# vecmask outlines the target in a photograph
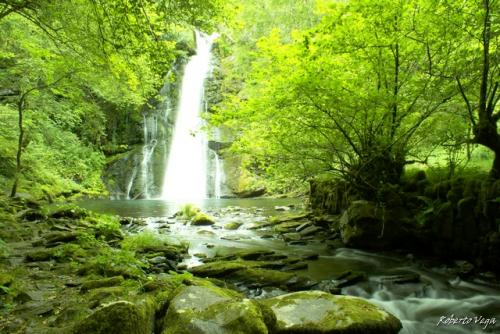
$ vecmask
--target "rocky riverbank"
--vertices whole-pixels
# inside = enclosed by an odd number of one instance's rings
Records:
[[[181,262],[186,258],[189,245],[182,243],[174,243],[153,233],[129,233],[139,226],[138,221],[101,215],[70,205],[45,207],[31,200],[2,198],[0,202],[1,224],[0,228],[1,248],[0,286],[1,312],[0,331],[7,333],[215,333],[302,333],[307,327],[308,333],[397,333],[401,327],[400,321],[379,307],[360,298],[337,295],[339,286],[318,282],[295,272],[315,258],[316,254],[294,257],[270,251],[255,250],[205,258],[203,264],[188,268]],[[293,214],[254,223],[255,230],[273,227],[265,233],[274,233],[288,239],[291,233],[298,233],[290,242],[303,242],[313,235],[327,237],[324,229],[307,220],[307,214]],[[217,217],[195,215],[190,219],[179,217],[184,223],[210,226]],[[255,293],[264,288],[272,288],[273,294]],[[234,223],[226,228],[239,228]]]

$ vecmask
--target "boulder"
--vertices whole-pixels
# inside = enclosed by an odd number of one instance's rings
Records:
[[[257,304],[247,299],[243,299],[236,293],[230,290],[220,288],[213,286],[182,286],[174,292],[174,296],[170,302],[169,307],[165,316],[161,322],[161,334],[244,334],[248,333],[257,334],[267,334],[268,332],[261,310]]]
[[[87,334],[91,333],[96,334],[149,334],[153,332],[154,328],[154,312],[155,304],[148,299],[141,302],[135,303],[122,300],[107,304],[100,308],[77,324],[74,328],[73,334]]]
[[[358,200],[352,202],[348,209],[345,210],[339,222],[339,230],[341,239],[345,246],[349,247],[369,249],[384,249],[388,247],[400,247],[401,242],[406,242],[402,236],[404,222],[409,221],[408,212],[404,207],[389,207],[382,204],[378,205],[374,202],[363,200]]]
[[[363,299],[350,296],[339,296],[320,291],[303,291],[261,300],[261,303],[271,308],[275,314],[277,321],[274,333],[282,334],[289,333],[327,334],[342,333],[356,333],[385,334],[398,333],[402,327],[401,322],[395,317],[381,308]]]
[[[344,213],[341,218],[339,225],[342,240],[348,247],[366,247],[375,246],[381,243],[381,238],[383,231],[383,226],[375,205],[373,202],[362,200],[357,201],[353,201],[349,207]]]
[[[193,218],[191,221],[191,224],[196,226],[213,225],[215,224],[215,222],[212,217],[211,217],[204,213],[200,212],[198,212]]]
[[[229,230],[236,230],[244,223],[240,222],[234,221],[227,223],[224,227],[224,229]]]

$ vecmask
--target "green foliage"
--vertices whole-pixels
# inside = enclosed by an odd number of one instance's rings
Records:
[[[148,265],[138,260],[135,256],[134,252],[126,250],[112,248],[110,247],[103,247],[98,249],[98,253],[81,266],[78,270],[80,274],[95,274],[109,277],[118,275],[122,275],[126,278],[140,278],[145,276],[143,269],[147,268]]]
[[[0,134],[0,187],[5,189],[12,186],[13,178],[21,177],[19,191],[33,193],[37,196],[57,197],[62,193],[72,192],[95,196],[106,192],[100,178],[105,161],[101,148],[107,145],[121,145],[136,141],[137,125],[141,120],[141,108],[156,95],[165,75],[181,52],[176,49],[176,37],[196,26],[210,31],[222,17],[223,5],[221,0],[197,1],[85,1],[58,1],[27,2],[0,2],[0,115],[0,125],[3,130]],[[18,147],[20,132],[18,126],[19,112],[23,117],[24,137]],[[16,154],[19,148],[22,154],[21,165],[16,167]]]
[[[245,68],[249,74],[240,78],[244,82],[224,91],[224,99],[209,117],[211,124],[228,130],[236,139],[228,153],[243,155],[243,167],[253,175],[272,180],[275,188],[290,189],[318,175],[337,175],[349,181],[365,194],[374,195],[380,183],[398,183],[405,164],[411,161],[427,162],[436,151],[444,152],[450,169],[457,169],[462,152],[472,136],[470,118],[456,83],[457,69],[477,78],[480,71],[480,44],[463,42],[465,34],[462,28],[470,19],[466,14],[476,9],[478,23],[485,14],[477,3],[469,3],[462,9],[453,3],[424,0],[410,2],[361,0],[357,1],[317,1],[316,19],[294,31],[280,27],[280,23],[251,15],[240,18],[249,26],[261,27],[248,41],[233,48],[236,55],[221,63],[230,76],[235,69]],[[252,44],[256,46],[249,57],[242,56],[240,46]],[[482,28],[475,22],[472,36],[479,36]],[[463,53],[470,55],[469,66],[463,63]],[[264,1],[263,7],[280,1]],[[497,56],[490,59],[498,64]]]
[[[6,243],[0,238],[0,258],[2,258],[7,257],[10,253],[9,249]]]
[[[169,244],[168,236],[163,235],[150,231],[146,231],[136,234],[130,235],[124,238],[121,244],[123,249],[132,251],[143,248],[148,247],[154,247],[163,246]]]

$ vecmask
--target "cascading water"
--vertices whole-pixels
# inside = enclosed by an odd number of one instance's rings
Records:
[[[183,200],[202,199],[207,197],[207,144],[205,136],[199,131],[202,124],[200,116],[204,91],[204,83],[210,69],[211,51],[213,40],[218,37],[215,33],[209,37],[196,31],[196,42],[197,46],[196,53],[189,61],[185,67],[180,94],[179,107],[164,179],[161,198],[167,200]]]
[[[142,195],[143,198],[147,199],[151,198],[151,187],[154,181],[152,177],[152,156],[154,152],[155,148],[157,144],[157,130],[158,124],[156,115],[148,116],[144,115],[144,144],[142,152],[141,171]]]

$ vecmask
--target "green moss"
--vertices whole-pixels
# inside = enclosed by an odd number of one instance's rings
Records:
[[[199,212],[192,218],[191,223],[193,225],[199,226],[202,225],[211,225],[215,224],[215,222],[213,218],[204,213],[200,212]]]
[[[198,266],[191,268],[190,272],[195,275],[205,277],[221,277],[230,274],[239,270],[251,268],[265,268],[274,267],[278,264],[276,262],[264,261],[249,261],[236,260],[232,261],[219,261],[208,263]]]
[[[196,216],[201,210],[193,204],[189,203],[184,205],[183,205],[178,212],[177,215],[178,218],[189,220]]]
[[[294,332],[343,333],[377,333],[384,334],[397,333],[402,327],[400,321],[390,314],[379,307],[360,298],[348,296],[336,296],[320,291],[304,291],[259,301],[269,307],[275,312],[277,319],[277,332],[286,331]]]
[[[133,303],[126,301],[118,301],[105,305],[76,325],[74,329],[74,334],[87,334],[91,333],[96,334],[149,334],[153,332],[154,327],[152,317],[155,309],[154,302],[147,300],[140,303]]]

